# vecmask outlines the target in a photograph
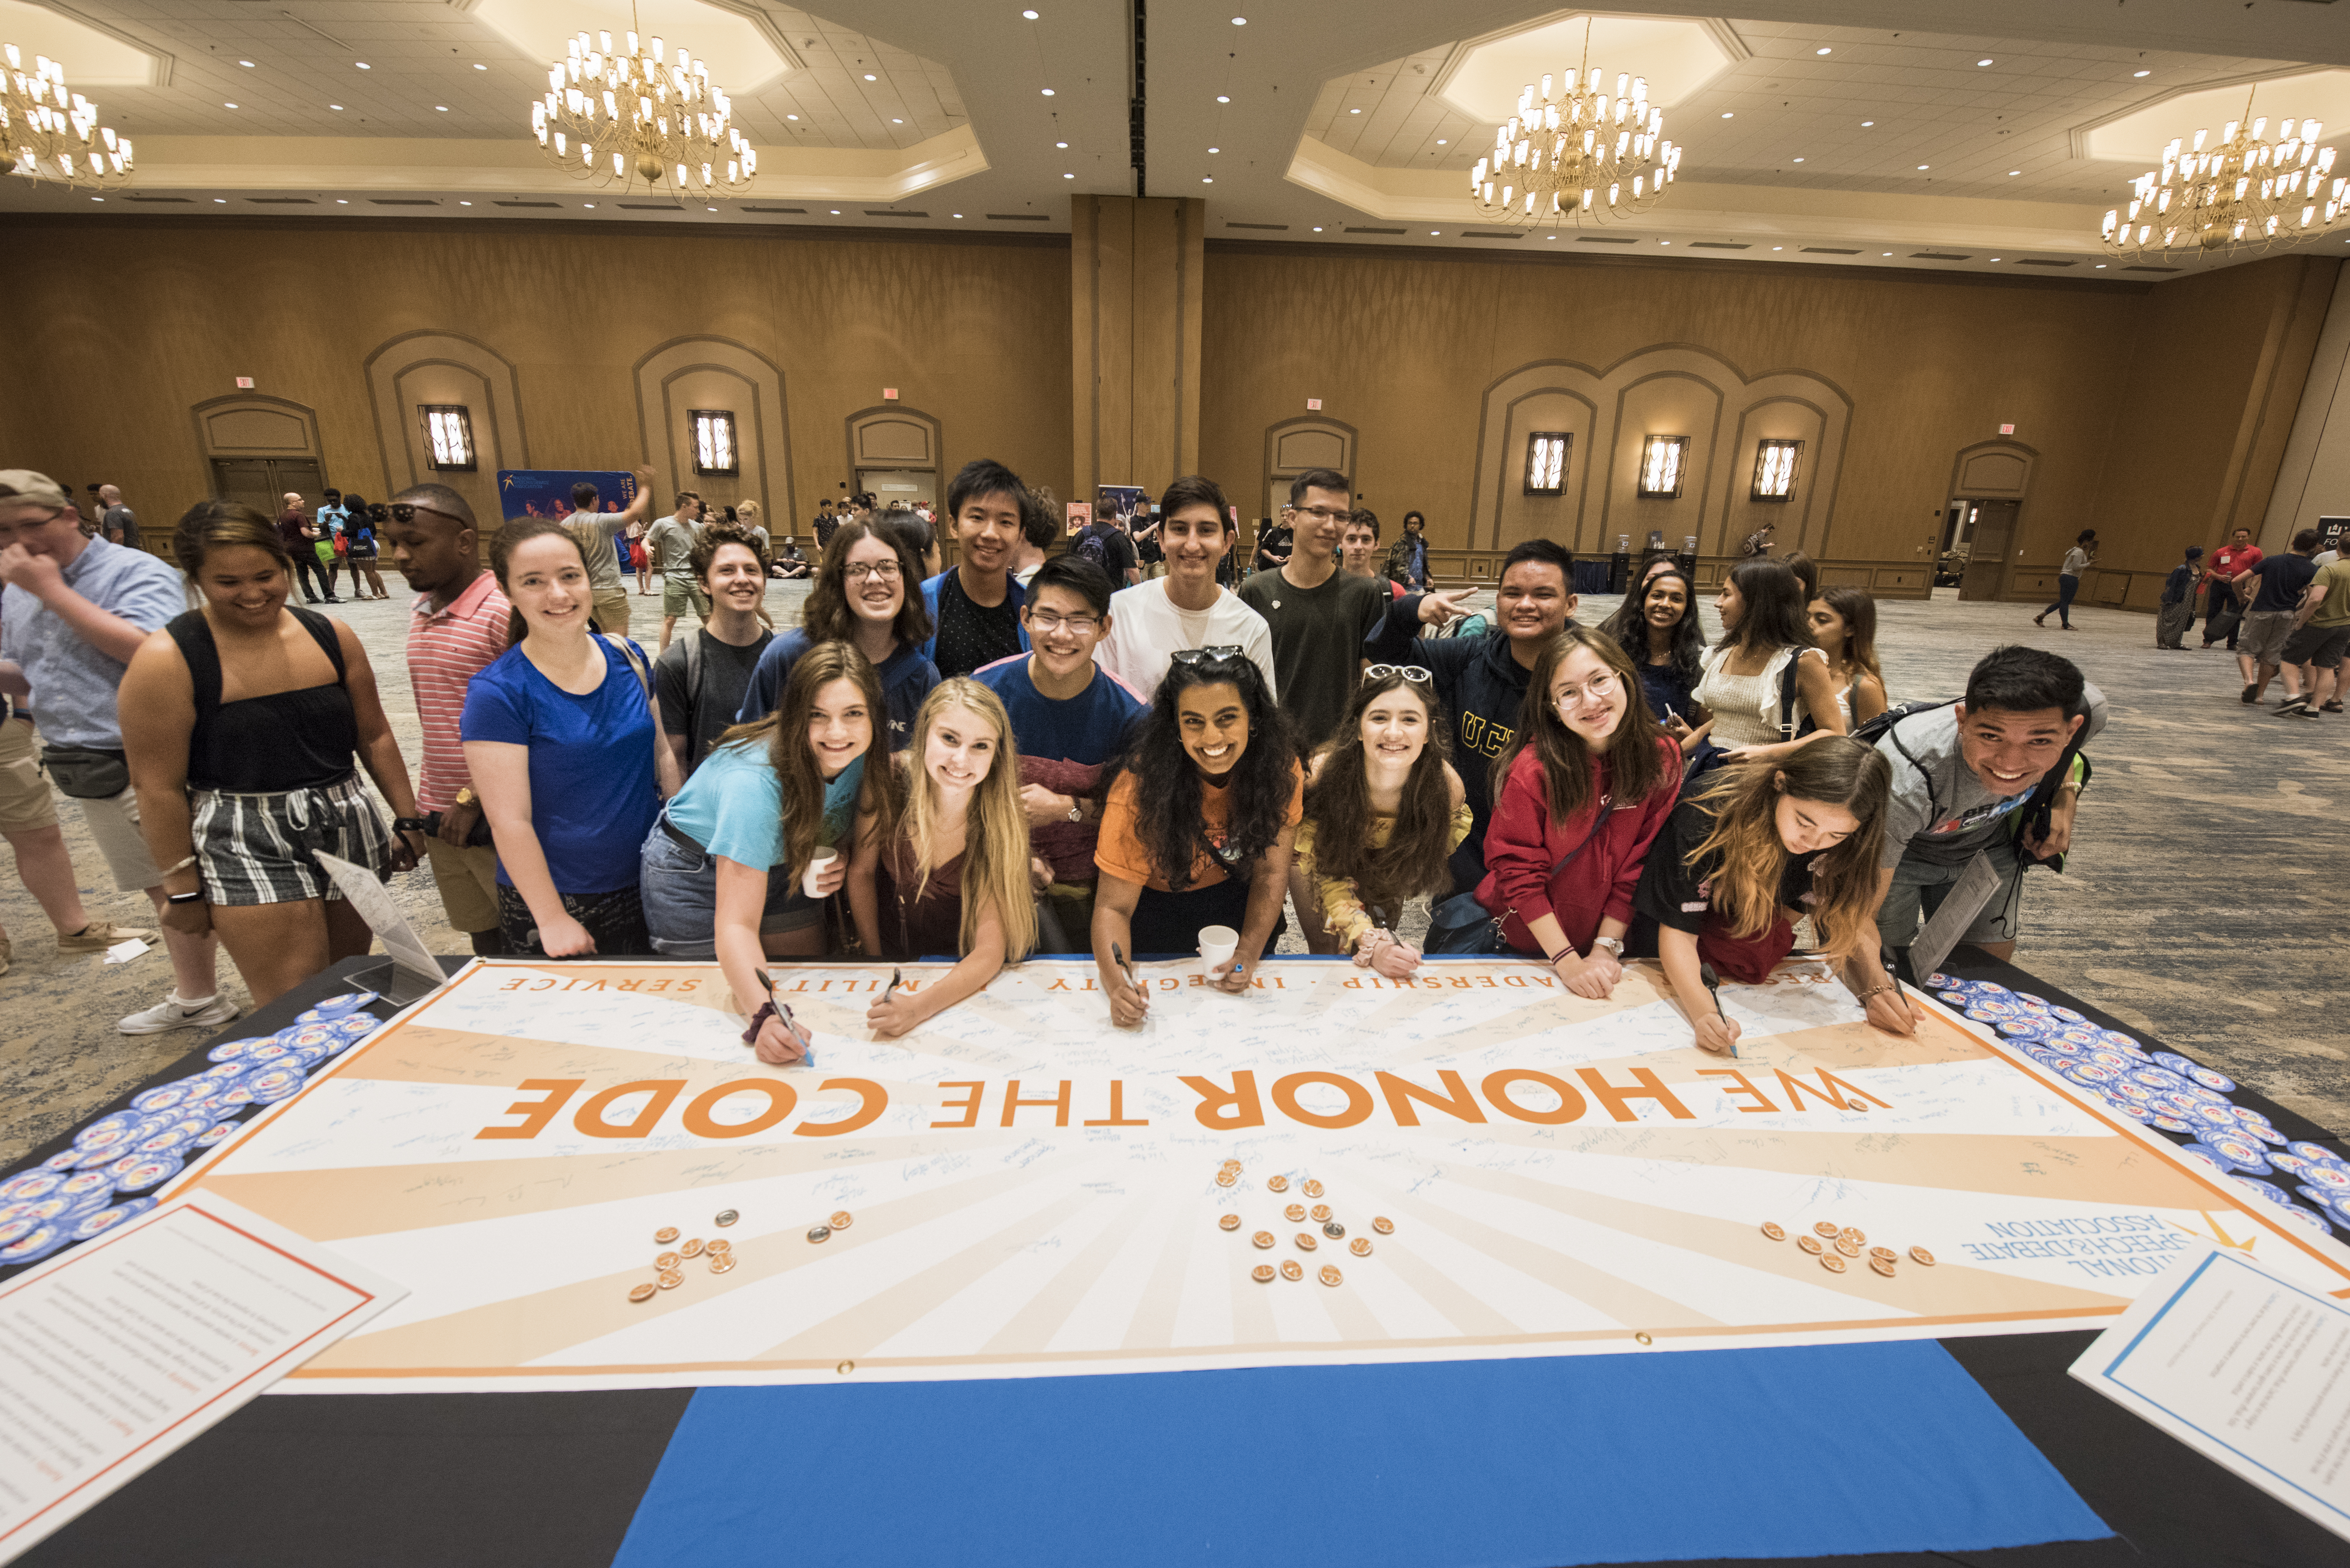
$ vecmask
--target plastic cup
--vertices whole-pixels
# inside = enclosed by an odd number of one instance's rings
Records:
[[[1231,927],[1217,925],[1201,929],[1198,935],[1201,955],[1208,970],[1211,971],[1221,966],[1229,964],[1237,950],[1239,933]]]
[[[803,877],[803,895],[810,898],[819,898],[819,879],[830,867],[838,856],[837,848],[819,847],[814,851],[809,866]]]

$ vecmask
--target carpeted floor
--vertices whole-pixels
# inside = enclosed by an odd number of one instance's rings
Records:
[[[1942,601],[1881,605],[1880,649],[1895,700],[1956,695],[1973,659],[2001,641],[2027,640],[2072,656],[2113,702],[2112,723],[2091,753],[2098,772],[2084,803],[2066,877],[2031,875],[2019,964],[2333,1129],[2350,1128],[2350,997],[2342,943],[2350,844],[2350,730],[2342,715],[2303,722],[2241,705],[2234,659],[2220,651],[2157,652],[2150,616],[2076,608],[2074,632],[2033,628],[2030,606],[1958,604],[1946,589]],[[172,978],[161,949],[123,966],[56,955],[47,922],[11,871],[0,884],[0,919],[16,943],[14,968],[0,979],[0,1094],[12,1109],[0,1131],[0,1168],[188,1051],[195,1032],[130,1038],[114,1021],[161,998]],[[409,597],[390,573],[392,601],[337,607],[369,649],[393,724],[412,765],[417,755],[415,716],[401,653]],[[151,925],[144,898],[114,894],[73,808],[60,812],[93,914]],[[437,951],[466,950],[444,920],[428,872],[394,879],[395,895]],[[795,624],[804,587],[775,583],[767,602],[778,626]],[[658,642],[657,598],[631,598],[637,637]],[[1596,621],[1616,600],[1586,599],[1578,618]],[[234,996],[244,996],[224,957],[221,971]]]

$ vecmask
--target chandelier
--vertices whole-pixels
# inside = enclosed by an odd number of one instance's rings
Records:
[[[2345,181],[2330,177],[2335,150],[2314,145],[2324,128],[2316,119],[2282,121],[2276,143],[2262,140],[2264,118],[2226,122],[2217,145],[2206,149],[2208,130],[2198,129],[2189,148],[2175,137],[2165,149],[2161,168],[2136,178],[2127,211],[2108,210],[2101,228],[2108,254],[2139,257],[2255,251],[2279,242],[2310,238],[2328,232],[2344,210]]]
[[[26,71],[16,45],[5,45],[5,72],[0,74],[0,173],[14,173],[32,181],[47,179],[73,187],[109,189],[127,182],[133,170],[132,141],[97,123],[97,106],[67,88],[61,64],[38,55],[32,71]]]
[[[1677,175],[1683,150],[1661,137],[1662,111],[1648,102],[1647,79],[1617,74],[1612,97],[1605,90],[1601,69],[1588,66],[1588,22],[1585,57],[1577,71],[1565,76],[1555,97],[1551,75],[1542,78],[1540,97],[1530,84],[1520,98],[1516,114],[1498,128],[1492,155],[1478,161],[1471,172],[1471,197],[1482,220],[1522,226],[1630,219],[1652,207]]]
[[[576,178],[629,188],[640,182],[650,189],[667,184],[674,195],[734,196],[746,192],[757,168],[756,152],[731,120],[732,99],[710,80],[709,67],[681,46],[671,64],[660,37],[650,37],[648,56],[633,29],[625,34],[626,54],[617,53],[609,31],[592,38],[585,30],[568,41],[567,58],[552,66],[547,93],[530,106],[533,134],[549,159]]]

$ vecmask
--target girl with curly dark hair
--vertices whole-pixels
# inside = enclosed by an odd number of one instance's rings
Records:
[[[1233,960],[1211,971],[1211,981],[1226,992],[1242,992],[1251,970],[1281,929],[1294,838],[1303,813],[1303,775],[1291,732],[1255,664],[1236,646],[1179,650],[1131,740],[1107,795],[1096,857],[1100,874],[1092,929],[1094,953],[1116,1024],[1127,1028],[1143,1021],[1149,1002],[1112,949],[1125,955],[1180,953],[1194,949],[1205,926],[1228,925],[1241,933]]]
[[[1351,950],[1357,964],[1400,979],[1417,968],[1421,955],[1392,930],[1406,900],[1451,889],[1450,853],[1465,838],[1474,820],[1464,785],[1448,761],[1447,724],[1428,672],[1416,667],[1379,665],[1367,672],[1334,736],[1314,758],[1305,798],[1305,818],[1295,839],[1295,858],[1315,894],[1318,909],[1299,911],[1315,951]]]
[[[1691,695],[1703,674],[1704,640],[1696,591],[1689,576],[1677,565],[1668,565],[1646,578],[1600,627],[1618,641],[1637,669],[1653,716],[1681,742],[1685,756],[1699,750],[1710,722]]]

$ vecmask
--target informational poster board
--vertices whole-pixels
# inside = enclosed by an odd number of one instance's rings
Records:
[[[571,502],[575,484],[585,483],[595,485],[599,493],[596,511],[623,512],[635,498],[636,482],[633,473],[619,471],[534,471],[499,470],[496,474],[502,514],[506,518],[528,516],[565,520],[575,509]]]
[[[411,1287],[406,1302],[289,1379],[289,1390],[572,1388],[831,1380],[845,1363],[867,1377],[951,1378],[1628,1352],[2103,1326],[2123,1312],[2172,1256],[2221,1234],[2310,1290],[2350,1288],[2350,1253],[1937,1006],[1913,1039],[1877,1033],[1818,964],[1721,992],[1745,1032],[1736,1061],[1701,1054],[1653,966],[1632,965],[1608,1002],[1573,997],[1536,961],[1430,960],[1413,980],[1388,982],[1341,961],[1272,961],[1238,997],[1202,985],[1197,962],[1142,965],[1153,1009],[1140,1030],[1112,1029],[1090,963],[1030,960],[900,1041],[873,1041],[862,1022],[890,966],[795,964],[776,982],[816,1042],[815,1068],[760,1065],[715,965],[482,961],[255,1120],[194,1181]],[[944,966],[905,965],[909,986],[935,984]]]

